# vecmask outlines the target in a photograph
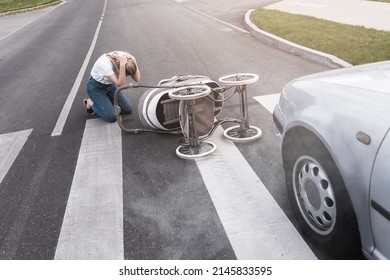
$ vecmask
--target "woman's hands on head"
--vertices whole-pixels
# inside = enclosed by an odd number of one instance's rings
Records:
[[[118,59],[120,63],[120,67],[122,65],[126,65],[127,61],[127,57],[123,55],[119,55],[118,58]]]
[[[113,67],[117,67],[118,73],[118,75],[113,74],[108,77],[110,80],[119,86],[126,84],[126,64],[128,61],[128,59],[133,61],[136,67],[136,72],[132,75],[131,76],[134,81],[139,82],[141,78],[141,76],[135,57],[129,53],[123,53],[115,51],[109,53],[109,56],[119,61],[119,65]]]

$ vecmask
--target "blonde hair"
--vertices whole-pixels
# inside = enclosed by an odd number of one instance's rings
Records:
[[[133,76],[137,71],[137,65],[134,58],[131,54],[127,52],[123,52],[123,57],[124,55],[127,59],[126,65],[125,66],[126,72],[126,76]],[[120,63],[118,58],[119,54],[115,51],[107,54],[113,64],[116,71],[119,75],[119,67]]]
[[[126,75],[128,75],[132,76],[136,73],[137,69],[137,65],[135,61],[131,58],[127,57],[127,61],[125,66],[126,70]]]

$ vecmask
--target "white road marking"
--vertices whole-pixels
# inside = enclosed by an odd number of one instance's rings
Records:
[[[224,138],[222,128],[219,128],[209,140],[217,145],[217,150],[211,155],[204,158],[196,159],[199,170],[235,253],[239,260],[248,260],[271,259],[279,260],[286,259],[296,260],[309,259],[317,259],[313,253],[278,205],[237,148],[232,142]]]
[[[218,22],[222,23],[222,24],[240,32],[248,35],[250,34],[249,31],[246,30],[234,25],[227,22],[221,20],[215,17],[209,15],[198,10],[186,6],[182,6],[194,12],[198,13],[211,19]],[[182,3],[184,3],[188,1],[186,0],[176,0],[173,2],[175,2],[180,5]]]
[[[22,131],[10,133],[0,135],[0,184],[10,168],[17,157],[22,148],[23,147],[32,131],[32,129]]]
[[[95,32],[94,37],[91,44],[87,54],[81,67],[74,83],[66,101],[63,107],[59,117],[55,126],[52,132],[51,136],[59,136],[61,135],[74,100],[83,78],[86,69],[90,60],[93,51],[95,47],[100,30],[103,20],[107,4],[107,0],[105,1],[102,14]]]
[[[114,123],[107,123],[99,119],[87,120],[67,207],[54,259],[124,259],[123,226],[123,189],[121,129]],[[196,163],[229,239],[237,258],[241,260],[258,259],[316,259],[314,254],[293,226],[234,144],[223,137],[222,128],[218,128],[210,140],[218,146],[215,153],[204,158],[197,159]],[[279,94],[254,97],[260,102],[271,112],[278,99]]]
[[[107,123],[100,119],[92,119],[87,121],[83,137],[69,197],[55,256],[55,259],[90,259],[95,260],[124,259],[123,226],[123,194],[122,159],[122,135],[119,126],[115,123]]]
[[[267,109],[272,114],[275,107],[279,100],[281,94],[279,93],[275,94],[272,94],[259,96],[255,96],[254,99]]]

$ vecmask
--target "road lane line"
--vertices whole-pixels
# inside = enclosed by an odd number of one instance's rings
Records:
[[[317,259],[313,253],[255,173],[235,145],[230,141],[224,138],[222,128],[219,128],[209,140],[217,145],[217,150],[211,155],[204,158],[196,159],[196,163],[229,239],[237,258],[241,260],[270,259],[280,260],[285,259]]]
[[[9,133],[0,135],[0,184],[6,175],[8,171],[17,157],[27,140],[32,131],[32,129],[25,130],[11,133]]]
[[[124,259],[123,224],[123,194],[122,161],[122,146],[121,131],[116,123],[108,123],[98,119],[92,119],[87,121],[83,137],[66,210],[54,259],[118,260]]]
[[[202,15],[229,27],[240,32],[245,34],[249,36],[250,32],[246,30],[234,25],[224,21],[212,16],[200,11],[184,5],[181,5],[186,2],[188,1],[182,0],[173,0],[174,2],[172,3],[175,3],[187,9]]]
[[[51,136],[59,136],[61,135],[74,100],[83,78],[85,72],[91,57],[96,44],[97,40],[103,20],[107,4],[107,0],[105,0],[103,9],[102,14],[97,27],[91,44],[87,54],[81,67],[74,83],[66,101],[63,107],[59,117],[55,126],[52,132]]]
[[[272,114],[274,109],[278,102],[281,94],[279,93],[275,93],[277,94],[272,94],[266,95],[258,96],[252,97],[263,106]]]

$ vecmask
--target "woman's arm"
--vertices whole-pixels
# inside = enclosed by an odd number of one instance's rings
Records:
[[[132,77],[132,78],[135,82],[139,82],[141,78],[141,76],[140,72],[139,67],[135,59],[134,60],[134,61],[137,67],[137,69],[135,73]]]
[[[120,63],[119,68],[119,75],[113,74],[107,77],[111,80],[111,81],[119,86],[125,85],[126,83],[126,71],[125,67],[127,60],[127,58],[123,56],[119,55],[118,58]]]

